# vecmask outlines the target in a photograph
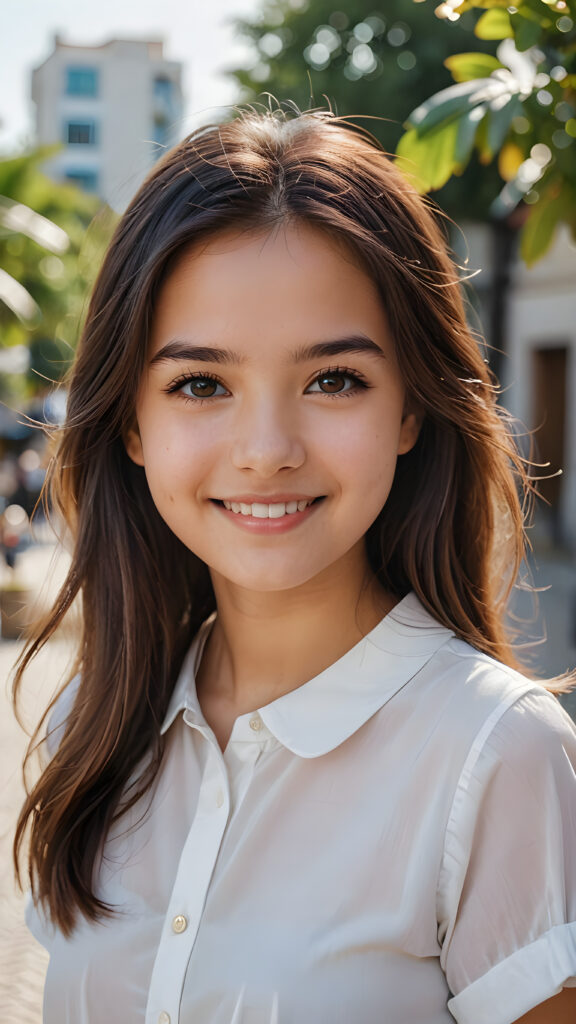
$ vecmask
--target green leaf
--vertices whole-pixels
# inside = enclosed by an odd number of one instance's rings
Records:
[[[535,16],[528,12],[530,16],[524,16],[520,12],[512,16],[512,21],[516,47],[521,53],[540,42],[543,31],[543,27],[540,21],[536,20]]]
[[[455,172],[460,173],[463,171],[469,161],[478,129],[480,123],[485,116],[488,109],[486,105],[480,105],[471,110],[457,121],[458,130],[454,156]]]
[[[476,136],[476,143],[480,164],[487,165],[493,160],[493,154],[489,147],[488,140],[488,118],[486,117],[480,122]]]
[[[406,123],[407,127],[417,128],[419,134],[425,132],[451,117],[458,117],[465,113],[470,105],[470,98],[478,90],[478,81],[472,81],[455,85],[442,90],[425,101],[410,114]]]
[[[566,203],[564,195],[560,194],[551,199],[543,198],[534,205],[522,232],[520,252],[522,258],[528,267],[532,266],[547,252],[551,245],[559,222],[566,213]]]
[[[513,118],[522,113],[523,108],[517,96],[512,96],[504,105],[491,104],[488,118],[486,138],[486,153],[490,152],[492,156],[500,151],[508,133]]]
[[[550,28],[561,13],[549,8],[555,6],[557,0],[525,0],[521,0],[521,3],[516,4],[519,14],[537,21],[542,28],[546,29]],[[517,16],[513,14],[512,19]],[[569,13],[566,9],[565,13]]]
[[[506,10],[498,9],[493,9],[485,12],[479,19],[475,27],[475,34],[478,38],[486,40],[495,40],[514,37],[514,33],[511,25],[510,16]]]
[[[492,72],[503,67],[502,63],[491,54],[472,52],[467,52],[450,56],[444,62],[456,82],[464,82],[489,77]]]
[[[502,102],[510,96],[510,83],[495,79],[484,78],[453,85],[437,93],[424,102],[410,114],[406,126],[417,130],[420,137],[442,123],[462,117],[475,107],[488,102],[492,103],[500,97]]]
[[[436,127],[420,137],[415,129],[407,131],[400,140],[397,149],[397,165],[414,186],[422,193],[441,188],[450,178],[455,168],[455,156],[459,124],[455,119]]]

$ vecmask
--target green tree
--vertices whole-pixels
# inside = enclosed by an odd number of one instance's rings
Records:
[[[111,215],[105,210],[94,220],[101,206],[98,200],[81,192],[74,186],[54,183],[41,173],[40,166],[47,154],[45,150],[0,160],[0,348],[26,345],[30,353],[30,369],[26,375],[3,376],[3,392],[11,391],[22,396],[44,390],[50,380],[59,380],[69,366],[88,289],[97,269],[101,251],[110,231]]]
[[[423,193],[442,188],[453,176],[462,174],[475,151],[483,164],[496,164],[502,181],[492,208],[493,215],[502,219],[520,207],[524,219],[520,253],[529,266],[547,252],[560,221],[568,224],[576,240],[576,0],[517,0],[512,7],[508,0],[448,0],[434,9],[440,21],[447,21],[446,34],[472,13],[477,17],[473,30],[477,41],[493,40],[499,44],[495,56],[479,50],[456,53],[443,61],[457,83],[434,94],[416,106],[405,124],[406,130],[397,148],[400,163]]]
[[[280,101],[291,100],[301,109],[329,103],[336,113],[352,117],[378,137],[388,151],[393,152],[402,133],[402,125],[410,108],[450,82],[450,75],[442,61],[464,46],[477,18],[473,11],[462,17],[449,34],[429,5],[411,5],[405,0],[388,0],[376,7],[375,0],[281,0],[266,0],[258,18],[237,21],[238,32],[252,43],[253,53],[252,67],[231,72],[241,87],[240,99],[245,102],[266,101],[262,94],[269,93]],[[437,199],[453,217],[485,217],[499,180],[496,170],[488,173],[472,163],[465,180],[453,178]],[[491,40],[479,45],[488,53],[496,49]]]

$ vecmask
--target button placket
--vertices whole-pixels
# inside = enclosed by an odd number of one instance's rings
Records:
[[[229,743],[224,754],[224,760],[227,766],[230,789],[230,815],[235,815],[240,807],[253,778],[256,765],[260,758],[268,742],[269,734],[263,721],[259,717],[262,727],[260,733],[250,728],[249,719],[245,718],[237,722]]]
[[[196,939],[210,882],[228,819],[227,780],[226,767],[220,750],[210,737],[198,729],[210,745],[200,789],[196,813],[183,848],[155,959],[150,986],[145,1024],[169,1024],[178,1020],[179,1007],[188,964]],[[223,798],[218,805],[218,794]]]

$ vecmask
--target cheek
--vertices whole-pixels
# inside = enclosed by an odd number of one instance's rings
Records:
[[[197,430],[163,436],[160,445],[154,443],[150,437],[144,436],[143,443],[145,461],[144,468],[151,497],[161,517],[186,546],[191,548],[190,539],[191,522],[196,522],[196,516],[204,509],[204,499],[213,489],[212,483],[217,459],[213,444],[207,439],[198,438]]]
[[[147,472],[159,478],[176,473],[176,479],[193,474],[199,470],[200,466],[210,464],[210,453],[214,446],[214,437],[209,431],[182,415],[168,416],[162,414],[142,418],[139,422],[144,462]]]
[[[323,433],[322,440],[325,451],[330,451],[335,462],[347,470],[355,478],[363,477],[375,484],[387,478],[395,466],[400,443],[402,424],[401,407],[396,408],[371,410],[368,414],[359,415],[355,420],[343,419],[342,424],[330,424],[330,429]]]
[[[371,431],[364,434],[364,442],[361,446],[353,445],[343,437],[341,449],[342,457],[351,485],[350,496],[362,521],[364,530],[367,530],[387,502],[393,483],[397,465],[401,423],[401,417],[388,418],[384,423],[381,417],[376,421],[372,422]]]

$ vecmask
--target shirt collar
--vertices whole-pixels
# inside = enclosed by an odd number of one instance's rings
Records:
[[[357,644],[324,671],[299,687],[257,710],[267,729],[284,746],[295,754],[305,758],[320,756],[336,748],[352,735],[423,668],[435,652],[453,636],[452,631],[438,623],[424,608],[412,592],[403,599]],[[196,695],[195,672],[214,619],[212,615],[201,628],[185,660],[162,727],[162,733],[167,730],[180,712],[184,711],[204,722]]]
[[[215,611],[200,627],[184,659],[179,676],[172,694],[161,729],[162,735],[168,730],[180,712],[189,712],[195,717],[202,716],[196,692],[195,678],[206,641],[216,617]]]

